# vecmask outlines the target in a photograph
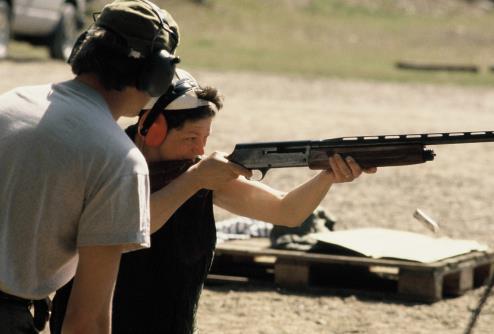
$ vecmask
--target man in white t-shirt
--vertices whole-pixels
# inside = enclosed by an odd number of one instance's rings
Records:
[[[173,54],[178,44],[178,26],[169,14],[146,0],[117,0],[103,8],[93,25],[79,38],[69,60],[76,79],[50,85],[17,88],[0,96],[0,331],[10,333],[38,333],[46,319],[36,307],[34,320],[29,311],[32,301],[42,300],[74,277],[74,288],[71,295],[64,324],[64,332],[108,333],[111,321],[111,299],[122,252],[149,246],[149,185],[147,164],[142,155],[115,122],[122,116],[135,116],[151,97],[161,95],[168,89],[177,59]]]

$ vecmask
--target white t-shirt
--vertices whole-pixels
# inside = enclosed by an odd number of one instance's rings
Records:
[[[0,96],[0,290],[20,297],[37,299],[45,297],[69,281],[75,273],[78,258],[77,247],[86,246],[126,244],[128,250],[149,246],[149,184],[147,164],[143,156],[114,120],[103,98],[94,90],[82,83],[73,80],[57,84],[18,88]]]

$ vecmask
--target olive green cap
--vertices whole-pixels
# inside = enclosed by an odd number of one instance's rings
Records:
[[[170,14],[149,1],[145,0],[116,0],[111,3],[106,5],[96,19],[95,25],[109,30],[123,37],[137,57],[147,57],[151,51],[160,50],[164,49],[173,54],[179,42],[179,34],[178,25]]]

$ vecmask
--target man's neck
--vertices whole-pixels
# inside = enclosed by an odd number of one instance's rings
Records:
[[[150,98],[147,94],[132,87],[126,87],[121,91],[113,90],[109,90],[105,88],[94,74],[81,74],[74,79],[90,87],[98,92],[106,102],[111,112],[114,119],[117,120],[122,116],[129,117],[137,116],[142,107],[147,103]]]

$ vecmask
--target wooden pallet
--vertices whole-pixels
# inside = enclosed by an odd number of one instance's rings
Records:
[[[440,300],[445,296],[458,296],[476,287],[483,285],[494,272],[494,252],[473,252],[431,263],[420,263],[400,260],[382,259],[374,259],[366,257],[312,253],[297,251],[278,250],[269,248],[269,240],[264,238],[255,238],[246,240],[229,241],[218,245],[210,277],[216,279],[227,276],[238,280],[257,279],[265,279],[270,280],[280,287],[301,289],[315,287],[369,288],[391,290],[399,296],[422,302],[434,302]]]

